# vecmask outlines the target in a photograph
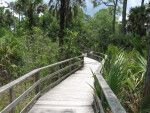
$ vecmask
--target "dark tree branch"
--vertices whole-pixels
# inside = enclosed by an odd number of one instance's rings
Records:
[[[103,2],[101,3],[107,6],[115,6],[113,5],[109,5],[108,3],[103,1],[104,0],[100,0]]]

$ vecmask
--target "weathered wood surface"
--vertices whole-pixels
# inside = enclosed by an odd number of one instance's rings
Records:
[[[92,110],[93,97],[93,93],[94,93],[92,89],[89,85],[89,84],[93,86],[94,78],[93,80],[91,71],[92,69],[94,73],[98,67],[100,64],[100,63],[90,58],[85,57],[84,60],[85,64],[83,68],[73,74],[63,81],[58,85],[45,94],[40,98],[39,99],[29,112],[30,113],[94,113],[93,108]]]
[[[7,105],[0,113],[6,113],[10,111],[12,112],[10,113],[14,113],[15,111],[15,106],[22,100],[34,89],[36,89],[35,92],[37,94],[34,99],[30,101],[27,105],[21,112],[24,113],[28,106],[30,106],[31,103],[41,95],[39,94],[45,90],[48,90],[46,89],[55,85],[57,85],[57,83],[58,83],[66,77],[70,75],[79,69],[83,66],[83,62],[84,56],[82,55],[80,56],[79,56],[65,60],[57,63],[53,64],[40,68],[34,70],[15,80],[9,83],[4,86],[0,87],[0,94],[7,90],[10,90],[10,104]],[[36,82],[29,88],[24,92],[17,98],[14,101],[14,93],[13,89],[15,85],[20,83],[22,81],[33,75],[33,74],[37,74],[35,76],[35,80]],[[71,68],[72,66],[76,66],[74,65],[78,65],[77,68],[76,68],[62,77],[58,80],[51,84],[41,91],[40,90],[40,83],[47,79],[49,79],[51,77],[55,76],[60,73],[66,70],[67,69]],[[40,71],[41,71],[48,68],[55,66],[57,66],[64,63],[69,62],[73,60],[77,60],[77,59],[81,61],[76,61],[76,62],[61,69],[57,71],[52,73],[41,79],[40,78]]]
[[[116,96],[110,88],[109,86],[101,74],[102,69],[102,65],[104,65],[105,61],[106,58],[108,57],[106,56],[105,55],[105,59],[104,58],[101,63],[103,64],[101,65],[99,65],[99,66],[95,73],[96,76],[100,85],[100,88],[101,86],[103,97],[104,95],[108,103],[110,108],[112,111],[112,113],[126,113],[126,112],[120,103]],[[101,98],[101,103],[103,103],[104,97]],[[102,105],[100,104],[99,104],[100,106]]]
[[[0,88],[0,94],[7,90],[11,88],[17,84],[21,83],[21,82],[35,74],[45,69],[55,66],[68,62],[77,58],[80,58],[84,56],[81,56],[83,55],[72,58],[62,61],[56,63],[46,66],[36,69],[30,72],[15,80],[1,87]]]

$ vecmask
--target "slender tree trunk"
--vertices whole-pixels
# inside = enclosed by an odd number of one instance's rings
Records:
[[[68,18],[69,10],[69,6],[70,0],[66,0],[66,9],[65,13],[66,19],[66,28],[68,28]]]
[[[116,10],[118,2],[118,0],[115,1],[117,2],[114,2],[114,7],[113,20],[113,34],[115,32],[115,28],[116,16]]]
[[[146,77],[146,81],[145,86],[144,95],[146,95],[150,93],[150,26],[149,28],[149,34],[148,47],[148,53],[147,66]]]
[[[144,91],[144,95],[150,94],[150,19],[149,17],[148,24],[148,31],[149,35],[148,46],[148,54],[147,65],[146,76],[145,87]],[[149,9],[150,7],[150,1],[149,3]],[[150,16],[150,13],[149,14]]]
[[[32,30],[33,22],[33,15],[30,15],[29,22],[29,29]]]
[[[15,20],[14,11],[13,9],[13,20],[14,18],[13,22],[14,26],[14,32],[16,29]]]
[[[29,15],[28,13],[29,23],[29,28],[31,31],[34,24],[34,19],[33,15],[34,13],[33,4],[31,4],[30,8],[31,6],[29,13],[28,11]]]
[[[59,38],[59,45],[61,48],[60,54],[62,57],[63,53],[63,48],[62,47],[64,43],[63,38],[64,38],[64,34],[65,22],[65,0],[61,0],[60,14],[60,25]],[[62,60],[61,58],[60,60]]]
[[[114,10],[113,19],[113,34],[115,31],[115,26],[116,14],[116,6],[114,6]]]
[[[61,0],[61,4],[60,13],[60,26],[59,39],[59,46],[62,46],[63,44],[64,31],[65,25],[65,1],[63,0]]]
[[[127,4],[127,0],[124,0],[123,2],[123,6],[122,19],[122,33],[125,34],[126,34],[126,14]]]
[[[144,5],[144,0],[141,1],[141,6]]]
[[[19,10],[19,29],[20,27],[20,8]]]

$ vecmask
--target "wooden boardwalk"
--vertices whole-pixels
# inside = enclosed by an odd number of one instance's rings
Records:
[[[91,69],[94,73],[100,64],[100,63],[95,60],[91,59],[92,58],[85,57],[84,60],[85,64],[84,67],[79,70],[73,74],[71,75],[55,87],[45,94],[39,98],[39,99],[31,109],[29,112],[30,113],[94,113],[93,108],[92,110],[93,97],[93,93],[94,93],[92,89],[89,85],[89,84],[93,86],[94,79],[92,77]]]

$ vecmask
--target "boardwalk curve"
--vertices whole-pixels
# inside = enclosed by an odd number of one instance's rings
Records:
[[[94,73],[99,66],[101,64],[97,61],[87,57],[85,57],[84,60],[84,67],[77,71],[73,74],[71,75],[55,87],[46,93],[38,99],[38,100],[28,113],[94,113],[93,108],[92,110],[93,97],[93,93],[94,93],[92,89],[89,85],[89,84],[93,86],[94,80],[92,77],[92,74],[91,69]]]

